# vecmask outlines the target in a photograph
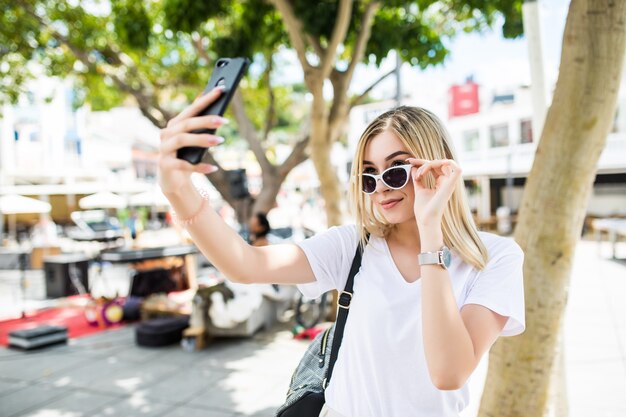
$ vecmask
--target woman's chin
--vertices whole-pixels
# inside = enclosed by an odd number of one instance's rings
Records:
[[[414,216],[413,212],[409,213],[403,213],[399,212],[393,213],[389,212],[383,214],[386,221],[390,224],[399,225],[404,223],[411,222],[410,221],[414,223],[415,216]]]

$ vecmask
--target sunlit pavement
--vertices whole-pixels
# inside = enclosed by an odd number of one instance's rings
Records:
[[[290,376],[306,347],[306,342],[293,340],[288,323],[248,338],[221,340],[198,352],[186,352],[178,346],[156,349],[139,348],[134,344],[134,328],[130,326],[74,340],[68,344],[29,353],[0,348],[0,416],[76,417],[81,416],[258,416],[272,416],[275,409],[284,399]],[[623,261],[610,260],[611,252],[609,244],[584,241],[578,244],[565,321],[566,372],[570,417],[626,416],[626,304],[622,300],[626,293],[626,243],[619,244],[616,256]],[[8,313],[7,303],[12,303],[15,311],[20,295],[17,276],[0,271],[0,304],[4,306],[1,313]],[[476,416],[487,363],[483,361],[470,384],[472,401],[462,417]],[[122,285],[127,275],[122,268],[107,270],[113,285]],[[42,291],[37,276],[31,276],[27,295]]]

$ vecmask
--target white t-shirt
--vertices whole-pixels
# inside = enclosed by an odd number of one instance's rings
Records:
[[[361,268],[354,281],[354,293],[340,351],[326,395],[326,401],[329,407],[347,417],[457,417],[469,402],[468,384],[460,389],[451,391],[438,390],[430,380],[423,347],[421,319],[421,278],[413,283],[406,282],[394,263],[385,239],[372,237],[363,254]],[[509,336],[521,333],[525,327],[523,279],[523,252],[513,240],[492,234],[480,232],[480,236],[489,252],[489,262],[482,272],[465,263],[453,249],[449,274],[459,309],[466,304],[480,304],[503,316],[509,317],[501,335]],[[316,278],[316,282],[297,286],[305,296],[314,298],[331,289],[344,289],[357,245],[357,231],[355,225],[331,227],[328,231],[298,243],[306,255]]]

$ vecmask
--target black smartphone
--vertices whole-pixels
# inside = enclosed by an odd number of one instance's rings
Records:
[[[205,89],[203,94],[207,93],[218,86],[224,86],[224,90],[218,99],[201,112],[196,116],[215,115],[223,115],[236,89],[250,62],[248,58],[237,57],[237,58],[219,58],[216,63],[210,79]],[[201,162],[208,148],[200,147],[184,147],[177,150],[177,158],[185,160],[195,165]],[[191,132],[203,134],[206,133],[211,134],[215,133],[215,129],[199,129]]]

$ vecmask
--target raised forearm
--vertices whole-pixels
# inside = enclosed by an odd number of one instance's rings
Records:
[[[251,275],[245,265],[249,265],[252,257],[250,245],[246,242],[227,224],[222,219],[213,208],[208,207],[208,202],[203,202],[203,198],[190,182],[174,192],[166,194],[174,209],[179,219],[187,219],[194,218],[193,222],[186,227],[194,242],[211,263],[227,277],[234,281],[243,282]]]
[[[433,384],[440,389],[457,389],[461,387],[474,369],[476,362],[473,344],[460,314],[452,288],[448,271],[438,265],[422,265],[421,269],[422,291],[422,320],[424,347],[428,367]],[[438,224],[434,227],[421,225],[420,230],[421,252],[431,252],[439,250],[443,244],[443,236],[441,228]]]

